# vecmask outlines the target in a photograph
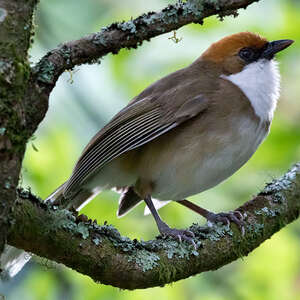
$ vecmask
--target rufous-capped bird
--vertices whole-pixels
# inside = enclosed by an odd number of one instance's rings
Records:
[[[186,200],[190,196],[212,188],[229,177],[248,161],[268,134],[279,95],[280,77],[277,64],[274,58],[275,54],[291,45],[294,41],[286,39],[269,42],[264,38],[251,32],[242,32],[228,36],[213,44],[192,64],[157,81],[148,87],[137,96],[94,136],[84,150],[68,180],[49,196],[48,200],[68,208],[74,207],[78,210],[102,190],[116,188],[122,191],[117,216],[122,216],[144,199],[151,212],[162,235],[175,237],[192,242],[193,235],[190,231],[171,228],[161,219],[153,202],[153,198],[163,202],[173,200],[196,211],[210,221],[234,222],[242,226],[242,215],[236,212],[214,214]]]

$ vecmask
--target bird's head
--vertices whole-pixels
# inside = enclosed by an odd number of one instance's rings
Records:
[[[276,53],[286,48],[292,44],[294,40],[279,40],[270,42],[266,39],[257,34],[249,32],[242,32],[230,35],[212,44],[201,56],[201,60],[208,61],[218,64],[222,69],[224,75],[237,74],[250,64],[257,62],[263,63],[271,61],[274,57]]]

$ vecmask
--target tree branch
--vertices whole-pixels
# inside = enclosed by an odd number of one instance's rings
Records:
[[[152,38],[179,28],[190,23],[197,23],[202,24],[204,18],[214,15],[218,15],[221,19],[225,16],[230,15],[237,16],[237,9],[244,8],[258,0],[187,0],[185,3],[180,0],[173,5],[169,5],[159,12],[149,12],[127,22],[114,23],[109,26],[102,28],[100,32],[92,34],[77,40],[64,43],[57,48],[48,52],[32,70],[31,79],[30,91],[25,98],[27,99],[27,116],[33,133],[45,114],[48,108],[48,97],[60,75],[66,70],[73,69],[76,65],[80,65],[86,63],[94,63],[101,58],[110,53],[117,54],[121,48],[136,48],[146,40],[148,41]],[[32,105],[32,99],[36,102]]]
[[[233,223],[230,228],[226,226],[200,227],[195,224],[189,228],[197,235],[195,240],[199,248],[196,252],[191,246],[184,243],[180,244],[173,240],[158,239],[146,242],[141,242],[120,236],[119,232],[111,225],[100,226],[79,216],[76,218],[71,212],[49,207],[27,192],[20,192],[18,204],[13,213],[16,223],[8,237],[9,244],[66,265],[84,274],[88,275],[96,281],[126,289],[134,289],[161,286],[205,271],[217,269],[237,259],[246,255],[284,226],[298,218],[300,211],[300,163],[297,164],[281,178],[270,183],[252,200],[246,203],[238,209],[245,216],[245,233],[244,237]]]
[[[237,15],[236,9],[245,8],[250,4],[259,0],[218,0],[214,1],[208,0],[189,0],[185,2],[179,1],[173,5],[169,5],[160,12],[150,12],[127,22],[114,23],[107,27],[102,28],[100,32],[89,35],[80,39],[62,44],[60,47],[49,52],[37,65],[35,70],[39,73],[37,79],[47,84],[54,84],[61,73],[78,65],[85,63],[92,63],[109,53],[117,54],[121,48],[136,48],[145,40],[149,41],[153,37],[178,29],[183,26],[190,23],[197,23],[202,24],[204,18],[218,14],[221,18],[227,15]]]
[[[27,86],[27,82],[29,78],[29,64],[27,60],[27,53],[30,43],[32,32],[32,16],[37,0],[0,0],[0,171],[0,243],[0,255],[6,241],[6,236],[11,224],[9,219],[10,211],[14,204],[16,197],[16,188],[18,184],[20,170],[26,143],[31,134],[28,135],[25,124],[23,104],[22,100]]]

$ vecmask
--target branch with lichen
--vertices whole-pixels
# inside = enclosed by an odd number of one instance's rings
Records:
[[[148,41],[154,37],[178,29],[183,26],[190,23],[196,23],[203,24],[204,18],[217,14],[221,18],[228,15],[237,16],[237,9],[241,8],[245,8],[250,4],[259,0],[188,0],[184,2],[182,1],[169,5],[160,12],[149,12],[127,22],[116,22],[106,27],[102,28],[100,32],[92,34],[75,41],[64,43],[57,48],[51,51],[44,57],[40,61],[33,70],[37,75],[37,80],[46,84],[54,84],[61,73],[83,63],[93,63],[109,53],[117,54],[123,48],[131,49],[136,48],[146,40]]]
[[[300,209],[300,163],[298,163],[282,177],[267,184],[263,191],[238,209],[245,217],[245,233],[243,237],[235,224],[227,225],[219,225],[201,227],[194,223],[189,229],[195,234],[195,241],[198,247],[196,251],[190,244],[183,243],[170,239],[159,238],[147,242],[134,240],[124,237],[111,225],[104,225],[100,226],[82,216],[77,216],[69,211],[48,206],[28,192],[20,191],[18,203],[13,213],[16,223],[8,237],[8,242],[12,245],[38,255],[63,264],[81,273],[89,276],[95,281],[125,289],[138,289],[164,285],[209,270],[215,270],[249,253],[282,228],[299,217]]]
[[[37,2],[36,0],[0,0],[0,171],[0,254],[2,251],[6,241],[6,237],[11,225],[9,217],[11,209],[13,208],[16,197],[16,187],[18,184],[20,169],[26,143],[31,134],[27,132],[25,117],[24,119],[22,100],[26,90],[29,77],[30,69],[27,57],[27,53],[30,43],[32,35],[32,15]]]
[[[131,49],[140,46],[144,41],[148,41],[152,38],[165,33],[170,32],[190,23],[197,23],[202,24],[205,18],[214,15],[218,15],[221,19],[225,16],[232,15],[237,17],[237,10],[241,8],[245,8],[249,5],[260,0],[189,0],[185,1],[179,0],[174,4],[170,4],[159,12],[149,12],[129,21],[117,22],[101,29],[100,32],[92,34],[77,40],[64,43],[57,48],[50,51],[42,58],[36,66],[32,68],[31,79],[31,92],[27,97],[28,108],[27,112],[29,121],[34,132],[41,119],[36,117],[36,110],[40,111],[39,115],[44,116],[48,107],[48,97],[60,75],[67,70],[72,70],[75,66],[87,63],[95,63],[109,53],[116,54],[123,48]],[[34,99],[35,110],[32,110],[32,99]]]

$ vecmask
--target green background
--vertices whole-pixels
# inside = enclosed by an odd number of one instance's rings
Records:
[[[176,44],[170,38],[172,33],[165,34],[146,42],[136,50],[123,50],[117,55],[108,55],[98,64],[77,67],[72,73],[66,72],[61,76],[50,98],[50,107],[46,117],[28,145],[20,184],[25,187],[30,186],[34,192],[44,198],[68,177],[83,147],[96,132],[133,97],[155,80],[192,62],[213,42],[226,35],[241,31],[254,31],[272,40],[289,38],[295,40],[293,46],[278,55],[282,77],[281,96],[269,136],[249,162],[230,179],[211,190],[189,198],[204,207],[216,212],[234,209],[260,191],[264,184],[285,171],[295,162],[300,160],[300,61],[299,56],[300,42],[300,0],[263,0],[252,5],[246,10],[241,10],[238,18],[228,17],[221,23],[216,17],[206,19],[203,26],[192,24],[178,30],[176,35],[183,40]],[[161,288],[133,291],[123,291],[116,288],[95,283],[88,277],[44,259],[36,257],[10,282],[0,284],[0,293],[11,299],[132,299],[166,299],[217,300],[222,299],[281,300],[300,299],[300,224],[298,220],[282,230],[248,256],[213,272],[208,272]],[[37,62],[42,55],[62,42],[79,38],[115,21],[128,20],[145,12],[159,10],[172,1],[112,0],[41,0],[35,18],[36,30],[35,41],[30,52],[32,64]],[[122,219],[117,219],[118,193],[104,192],[81,211],[89,216],[97,219],[99,224],[107,221],[117,227],[122,234],[134,238],[151,239],[159,233],[151,216],[143,217],[144,203]],[[170,225],[179,228],[187,227],[193,222],[205,222],[199,216],[178,205],[172,203],[161,209],[162,218]]]

